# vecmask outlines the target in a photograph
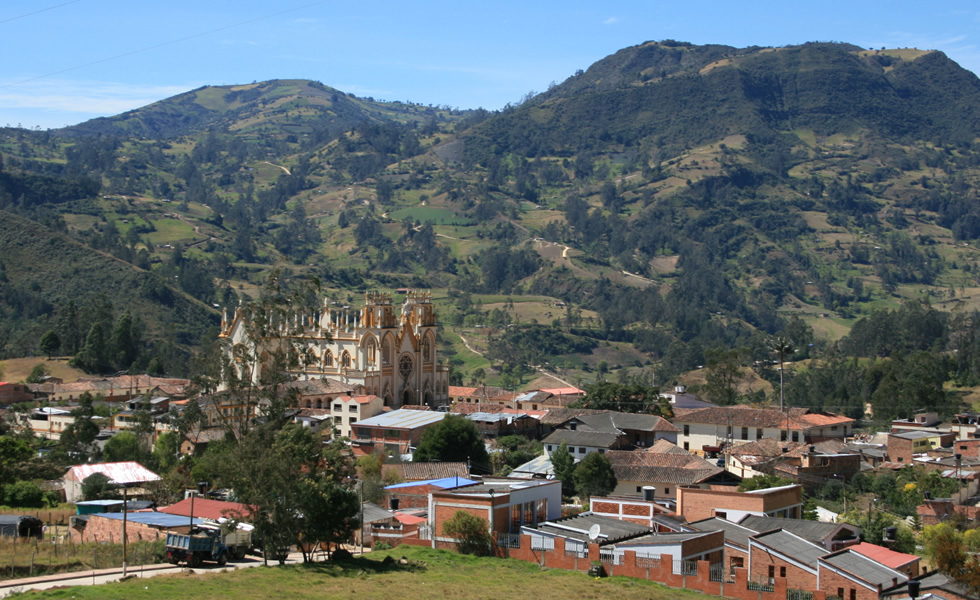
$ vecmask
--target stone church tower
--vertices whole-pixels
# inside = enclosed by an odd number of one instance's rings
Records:
[[[332,379],[357,388],[359,394],[374,395],[383,398],[385,406],[397,408],[407,405],[437,406],[448,403],[448,366],[439,364],[436,346],[437,319],[429,292],[407,291],[398,316],[390,294],[374,292],[366,293],[364,305],[359,311],[324,300],[322,309],[313,314],[291,313],[279,327],[276,339],[251,340],[243,311],[240,306],[232,319],[223,319],[221,337],[229,341],[229,353],[234,345],[244,344],[259,358],[251,373],[252,381],[258,384],[263,369],[268,367],[264,358],[273,344],[288,344],[300,358],[300,366],[288,373],[297,380]]]

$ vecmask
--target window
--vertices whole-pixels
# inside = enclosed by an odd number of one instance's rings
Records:
[[[334,411],[342,411],[342,404],[336,403],[338,404],[334,404],[333,407]]]
[[[757,428],[756,431],[756,438],[757,440],[762,439],[763,435],[763,429],[761,428]]]
[[[547,449],[549,452],[553,451],[553,446],[551,445],[547,445]]]
[[[356,413],[358,408],[356,404],[350,404],[348,408],[348,411],[352,413]]]
[[[837,590],[837,597],[842,599],[844,596],[844,588],[840,587],[838,587]]]
[[[787,439],[787,435],[785,430],[781,430],[783,431],[780,431],[780,440],[782,441],[786,441]]]
[[[689,444],[688,442],[684,442],[683,445],[684,450],[688,450],[689,452]]]
[[[343,423],[342,422],[342,417],[340,416],[335,416],[334,419],[334,423],[339,424]]]
[[[330,351],[325,351],[323,355],[322,361],[325,366],[333,366],[333,359],[332,355]]]
[[[729,425],[727,428],[726,435],[731,436],[732,434],[733,427]]]
[[[768,576],[770,580],[774,579],[775,573],[775,566],[773,565],[769,565],[768,568]]]
[[[641,493],[642,491],[642,486],[636,486],[636,491],[637,493]]]
[[[722,519],[726,519],[727,521],[727,511],[721,511],[715,510],[714,515],[716,517]]]
[[[798,442],[799,440],[799,432],[797,431],[793,431],[792,434],[792,441],[794,442]]]
[[[373,364],[376,362],[377,358],[376,352],[377,348],[375,341],[373,339],[368,342],[367,349],[367,356],[368,362]]]
[[[836,431],[838,428],[838,426],[834,425],[835,426],[831,426],[831,431]]]
[[[586,448],[582,447],[579,447],[578,449],[578,453],[581,454],[585,454],[586,452]]]
[[[903,457],[897,457],[897,462],[901,463],[902,461],[903,463]]]
[[[748,440],[748,428],[746,427],[742,427],[741,430],[741,439],[744,440]]]
[[[665,487],[664,489],[664,493],[665,495],[669,495],[670,493],[670,489],[669,487]]]
[[[350,368],[351,364],[351,358],[349,353],[345,351],[342,356],[342,364],[344,368]]]
[[[357,418],[355,417],[349,417],[349,424],[353,424],[357,422]]]
[[[689,424],[685,424],[683,430],[683,435],[685,436],[689,436],[690,434],[690,426]]]
[[[786,576],[786,568],[785,566],[781,566],[780,569],[780,577],[785,578]]]
[[[856,589],[852,587],[849,591],[849,600],[856,600]]]

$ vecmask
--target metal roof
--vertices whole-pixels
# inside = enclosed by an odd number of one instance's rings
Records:
[[[761,533],[749,538],[749,545],[757,544],[763,546],[795,560],[816,571],[818,559],[828,554],[827,549],[782,529],[765,533]]]
[[[114,483],[118,485],[125,485],[152,482],[161,479],[158,475],[134,461],[127,461],[123,462],[77,465],[70,467],[66,478],[70,474],[74,480],[80,482],[95,473],[101,473],[107,476]]]
[[[420,481],[412,481],[395,484],[387,486],[384,489],[388,490],[427,485],[443,489],[447,489],[476,484],[478,482],[464,478],[458,477],[450,477],[446,478],[435,479]]]
[[[359,421],[353,424],[355,426],[367,426],[412,429],[429,425],[440,421],[445,418],[446,414],[441,412],[404,409],[400,409],[392,412],[380,414],[370,418]]]
[[[167,528],[186,526],[192,522],[189,517],[180,515],[175,515],[159,512],[127,512],[126,515],[128,521],[156,527]],[[95,517],[101,517],[118,520],[123,520],[123,513],[98,513],[90,516]],[[194,518],[193,525],[201,525],[205,524],[204,519]]]
[[[873,585],[880,585],[885,588],[893,586],[893,578],[900,582],[907,581],[908,575],[879,563],[875,560],[851,549],[847,549],[846,551],[822,557],[819,562],[826,563],[857,577]]]
[[[601,544],[614,542],[642,536],[651,532],[650,527],[609,517],[588,513],[576,516],[538,524],[537,531],[554,536],[584,541],[590,541],[590,529],[594,526],[599,525],[599,533],[597,541]]]

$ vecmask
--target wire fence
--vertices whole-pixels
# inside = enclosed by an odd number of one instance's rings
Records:
[[[16,538],[0,537],[0,579],[12,579],[59,573],[118,567],[122,566],[123,552],[121,543],[101,543],[95,542],[77,543],[66,533],[67,527],[50,527],[43,538]],[[162,563],[165,556],[165,544],[163,540],[153,541],[138,541],[127,543],[127,563],[133,566]]]

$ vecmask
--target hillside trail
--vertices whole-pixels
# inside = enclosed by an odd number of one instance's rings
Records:
[[[545,376],[550,377],[568,387],[576,387],[571,384],[554,373],[550,372],[543,368],[537,365],[531,365],[537,372]],[[456,331],[456,334],[460,339],[468,350],[482,357],[486,357],[484,353],[479,351],[472,347],[463,335]]]

